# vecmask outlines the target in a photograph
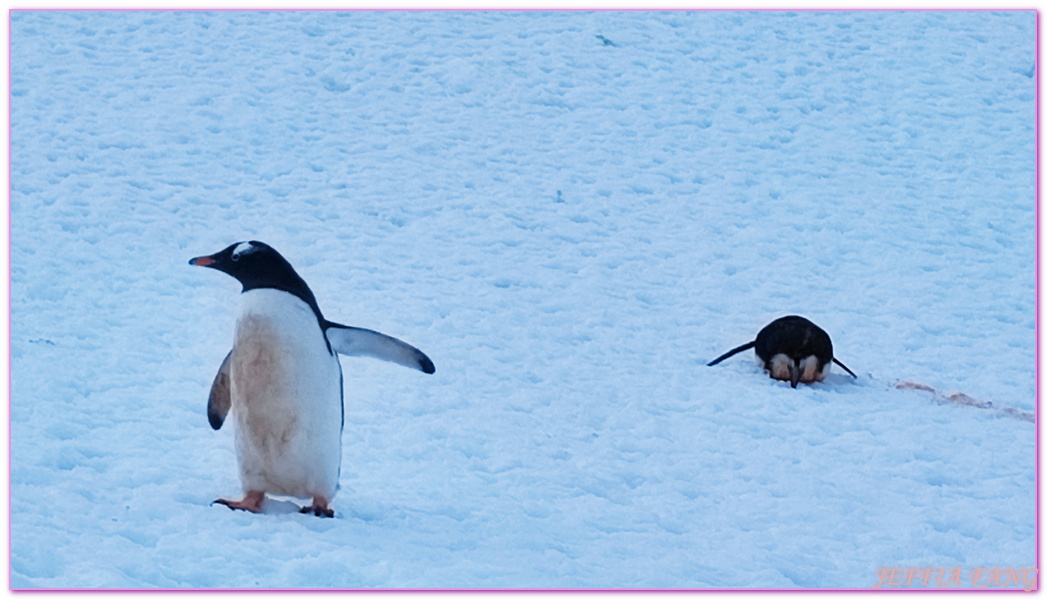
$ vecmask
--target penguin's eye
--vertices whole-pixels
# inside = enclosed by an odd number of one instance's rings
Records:
[[[235,253],[231,255],[231,260],[235,262],[239,260],[240,258],[240,254],[236,253]]]

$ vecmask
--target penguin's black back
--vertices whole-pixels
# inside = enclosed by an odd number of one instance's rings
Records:
[[[781,353],[797,362],[803,358],[814,355],[822,366],[833,360],[833,350],[830,338],[826,332],[804,317],[792,315],[779,318],[760,330],[755,341],[755,352],[766,364],[774,356]]]

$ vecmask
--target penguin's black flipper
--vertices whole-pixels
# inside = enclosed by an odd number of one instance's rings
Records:
[[[231,350],[224,359],[211,387],[207,408],[207,414],[210,425],[215,430],[220,429],[231,407],[231,398],[229,377]]]
[[[846,366],[841,362],[834,357],[834,358],[831,360],[842,368],[853,377],[857,379],[857,375],[856,375]]]
[[[707,366],[713,366],[726,359],[738,353],[749,349],[754,347],[756,343],[755,340],[753,341],[733,349],[707,364]]]
[[[435,365],[426,355],[416,348],[400,340],[372,330],[342,325],[325,320],[325,331],[332,348],[338,353],[348,356],[366,356],[394,363],[430,374],[435,372]]]

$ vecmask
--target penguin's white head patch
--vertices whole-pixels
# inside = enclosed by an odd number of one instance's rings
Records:
[[[238,260],[242,256],[249,253],[256,251],[258,248],[249,242],[243,242],[236,247],[233,251],[232,256],[233,260]]]

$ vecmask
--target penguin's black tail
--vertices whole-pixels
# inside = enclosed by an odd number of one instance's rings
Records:
[[[834,357],[834,358],[831,360],[842,368],[853,377],[856,378],[858,377],[845,365]]]
[[[707,366],[713,366],[730,357],[738,353],[749,349],[754,347],[756,343],[755,340],[753,341],[733,349],[707,364]]]

